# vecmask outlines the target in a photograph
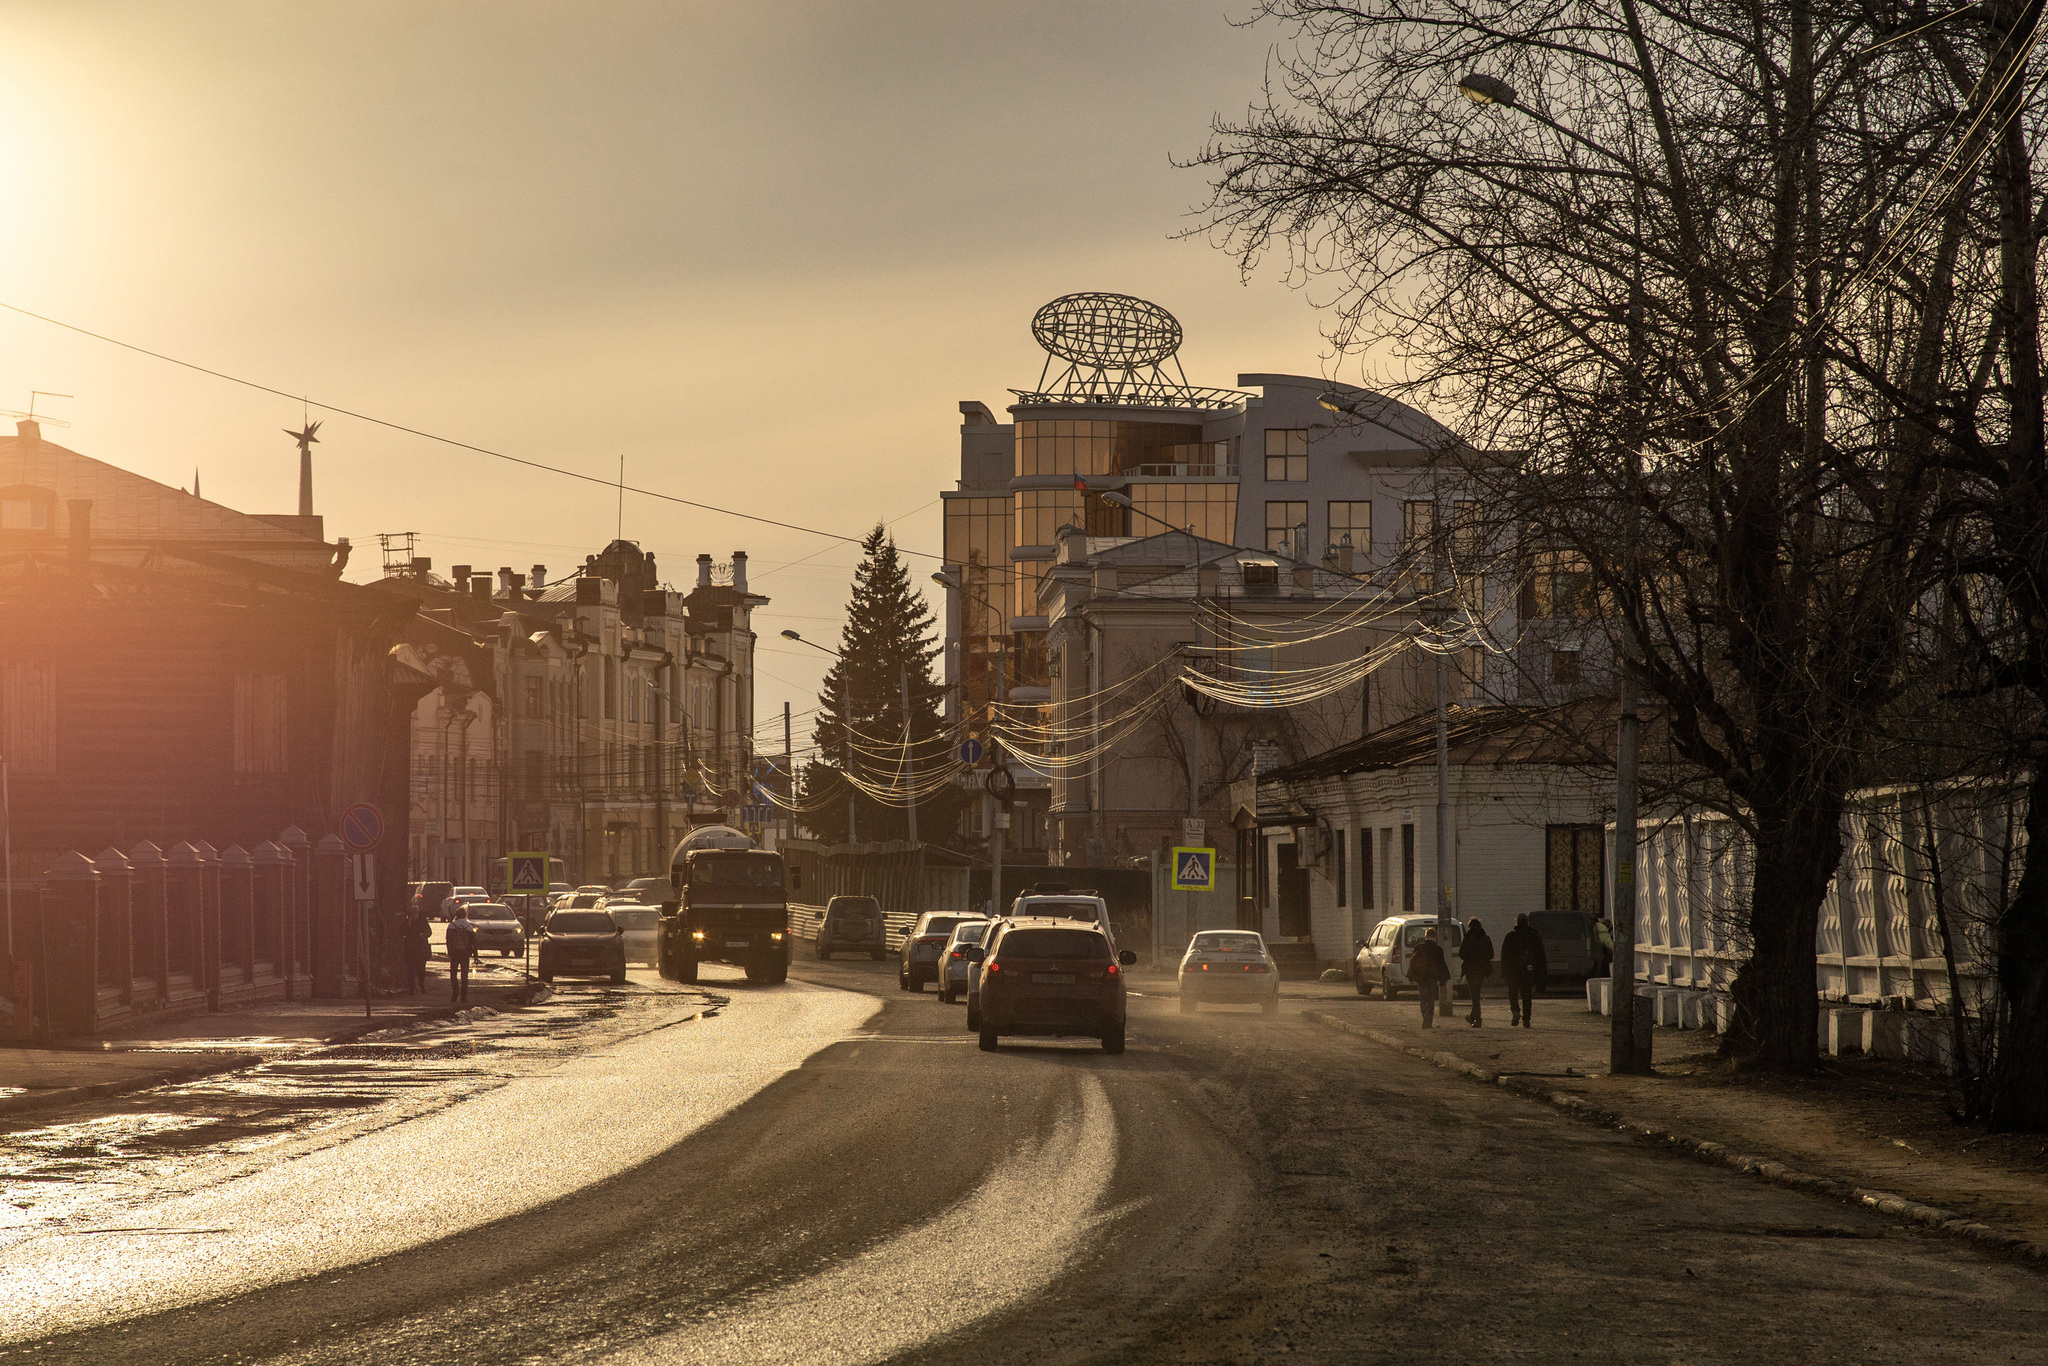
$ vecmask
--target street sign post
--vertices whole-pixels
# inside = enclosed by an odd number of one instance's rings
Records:
[[[370,981],[371,971],[370,923],[376,898],[376,879],[375,854],[367,852],[354,852],[350,857],[351,887],[358,909],[360,973],[365,1017],[370,1018],[372,1011]],[[348,820],[344,818],[344,831],[348,829]],[[374,833],[381,838],[381,827]],[[374,808],[367,808],[375,815]]]
[[[507,854],[507,894],[544,894],[548,888],[548,873],[549,855],[544,852],[522,852]]]
[[[367,802],[358,802],[350,806],[343,814],[340,825],[341,837],[351,850],[360,853],[367,853],[376,849],[381,841],[385,822],[379,808]]]
[[[1216,850],[1212,847],[1174,847],[1172,851],[1171,890],[1189,892],[1209,892],[1214,890],[1216,873]]]

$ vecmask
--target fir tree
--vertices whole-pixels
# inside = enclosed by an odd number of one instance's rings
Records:
[[[950,756],[940,711],[944,688],[932,675],[939,648],[931,607],[914,588],[892,539],[879,524],[862,543],[863,559],[857,569],[836,661],[823,679],[814,736],[818,754],[804,769],[805,824],[820,839],[836,844],[848,839],[848,786],[841,762],[845,755],[854,775],[856,833],[860,842],[907,839],[907,811],[872,794],[926,786]],[[927,843],[953,843],[958,807],[956,789],[943,788],[918,802],[919,835]],[[908,679],[910,765],[905,765],[903,679]]]

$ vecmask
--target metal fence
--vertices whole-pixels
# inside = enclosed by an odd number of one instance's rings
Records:
[[[904,841],[829,846],[810,841],[787,841],[780,850],[794,875],[790,908],[790,930],[799,937],[815,939],[825,904],[835,895],[873,896],[881,904],[890,947],[895,948],[924,911],[958,914],[969,911],[969,869],[961,864],[928,862],[926,845]]]

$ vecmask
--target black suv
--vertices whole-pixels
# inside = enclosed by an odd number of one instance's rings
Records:
[[[886,935],[882,909],[876,899],[868,896],[844,895],[830,898],[823,913],[816,940],[816,955],[821,960],[828,960],[836,952],[862,952],[878,962],[886,956]]]

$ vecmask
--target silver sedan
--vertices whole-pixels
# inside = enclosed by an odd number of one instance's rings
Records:
[[[1179,967],[1180,1011],[1193,1014],[1201,1004],[1258,1004],[1267,1015],[1279,1012],[1279,969],[1259,933],[1250,931],[1206,931],[1195,934]]]

